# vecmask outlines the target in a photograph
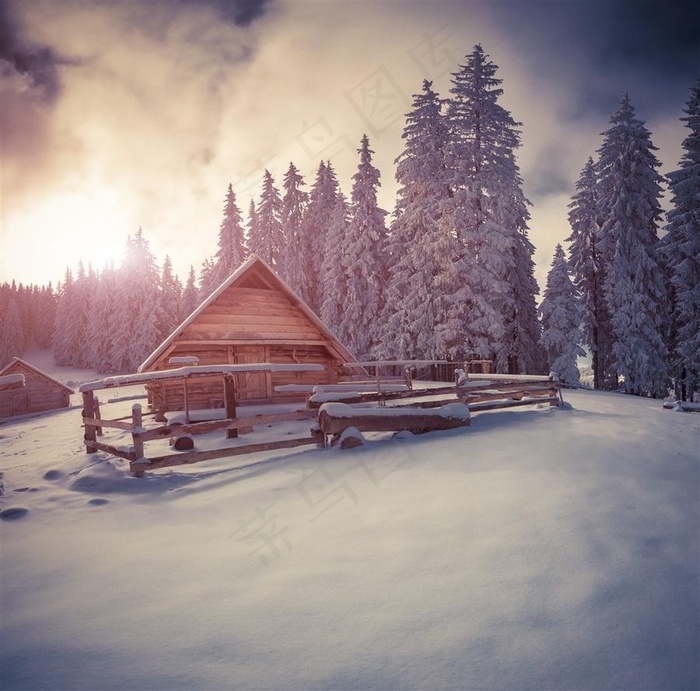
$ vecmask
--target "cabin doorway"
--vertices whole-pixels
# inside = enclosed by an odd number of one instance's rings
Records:
[[[271,377],[270,373],[261,372],[240,373],[236,377],[236,399],[244,400],[267,399],[271,398]],[[267,347],[259,345],[237,346],[235,356],[236,364],[254,364],[268,361]]]

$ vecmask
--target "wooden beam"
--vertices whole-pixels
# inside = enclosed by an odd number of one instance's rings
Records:
[[[142,475],[145,470],[149,470],[187,464],[192,464],[202,461],[267,451],[299,447],[309,445],[319,445],[321,440],[316,436],[311,436],[307,438],[300,438],[240,446],[168,455],[149,459],[143,459],[142,463],[135,459],[130,466],[131,471],[138,475]]]
[[[146,431],[139,435],[143,442],[168,437],[173,435],[182,436],[188,434],[201,434],[224,429],[235,429],[260,425],[291,421],[295,421],[316,418],[317,412],[308,410],[300,410],[286,413],[240,417],[235,419],[216,420],[185,425],[172,425],[155,428]]]

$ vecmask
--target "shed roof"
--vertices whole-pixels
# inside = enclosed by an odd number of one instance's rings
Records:
[[[34,365],[18,357],[14,357],[12,361],[4,368],[0,372],[0,376],[12,374],[17,367],[21,365],[31,370],[51,383],[67,391],[68,393],[73,394],[74,390],[63,383],[52,377],[48,374]]]
[[[277,285],[280,289],[302,312],[328,341],[330,350],[343,362],[354,362],[355,358],[325,325],[314,312],[292,288],[257,254],[252,254],[247,260],[212,292],[148,357],[138,368],[137,372],[143,372],[153,365],[169,346],[174,343],[187,327],[197,320],[199,316],[229,288],[236,283],[241,281],[249,272],[255,268],[262,270],[268,280]]]

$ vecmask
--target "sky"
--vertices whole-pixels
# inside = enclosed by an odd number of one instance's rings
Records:
[[[345,195],[350,193],[361,136],[367,133],[382,180],[379,203],[390,212],[395,200],[395,158],[401,152],[404,117],[426,77],[443,98],[449,95],[451,75],[478,42],[498,67],[504,93],[500,101],[522,125],[522,147],[516,152],[531,210],[530,237],[536,248],[536,275],[542,289],[556,244],[568,237],[567,207],[586,159],[595,153],[624,94],[628,93],[637,115],[650,128],[663,174],[677,168],[687,131],[680,118],[700,69],[700,21],[692,3],[678,0],[547,0],[367,2],[276,0],[0,0],[0,131],[2,139],[0,280],[54,285],[81,260],[99,270],[107,260],[119,265],[128,237],[141,227],[159,264],[169,255],[180,278],[215,253],[227,186],[232,183],[242,212],[259,196],[264,169],[270,169],[278,187],[291,160],[311,186],[320,160],[331,159]]]

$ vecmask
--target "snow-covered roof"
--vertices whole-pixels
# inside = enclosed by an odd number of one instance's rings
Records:
[[[4,368],[0,372],[0,376],[4,376],[10,374],[15,367],[21,365],[33,371],[40,376],[67,391],[68,393],[73,394],[74,390],[69,387],[65,384],[52,377],[34,365],[18,357],[14,357],[12,361]]]
[[[80,386],[80,393],[96,390],[149,383],[155,381],[214,375],[219,374],[223,375],[228,374],[254,372],[296,372],[319,371],[324,367],[319,364],[288,364],[266,363],[248,363],[250,364],[214,365],[183,367],[152,372],[141,372],[133,374],[117,375],[86,383]]]
[[[182,333],[219,297],[233,284],[238,281],[256,265],[262,265],[279,284],[279,286],[313,324],[330,342],[339,357],[348,362],[354,362],[355,358],[319,318],[297,293],[282,279],[266,261],[256,254],[252,254],[249,258],[213,291],[156,349],[138,368],[138,372],[145,372]]]
[[[0,376],[0,390],[7,388],[17,388],[22,387],[26,384],[24,375],[20,373],[12,374]]]

